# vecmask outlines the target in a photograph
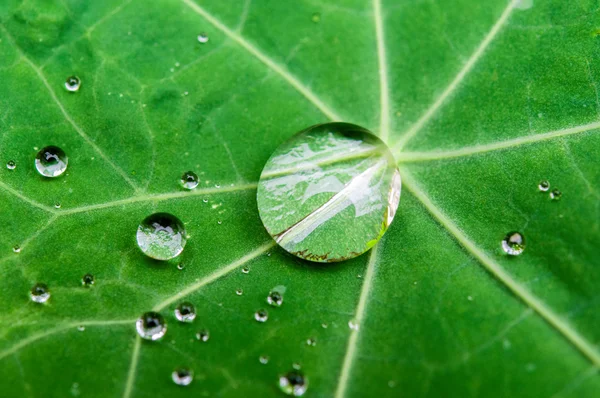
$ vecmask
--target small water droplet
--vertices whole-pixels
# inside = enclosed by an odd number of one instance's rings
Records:
[[[185,267],[186,266],[182,263],[179,263],[177,266],[177,267],[179,270],[183,270]]]
[[[14,170],[16,167],[16,163],[13,161],[11,160],[7,162],[6,166],[8,170]]]
[[[208,199],[206,198],[204,198],[203,201],[204,203],[208,203]]]
[[[257,311],[256,311],[254,315],[255,320],[262,323],[266,322],[268,319],[268,313],[265,309],[261,309]]]
[[[43,148],[37,153],[35,161],[35,166],[40,175],[47,177],[56,177],[62,174],[66,171],[68,163],[68,158],[63,150],[55,146],[48,146]]]
[[[262,364],[268,364],[269,360],[269,357],[264,355],[259,357],[259,362]]]
[[[47,285],[46,285],[42,283],[37,283],[31,288],[30,293],[31,300],[37,303],[43,303],[47,302],[51,295]]]
[[[81,281],[83,286],[89,287],[95,284],[95,279],[93,275],[88,273],[83,276]]]
[[[209,37],[208,37],[207,33],[203,32],[197,36],[197,40],[201,43],[203,44],[208,42],[209,41]]]
[[[221,225],[222,223],[222,221],[220,220],[216,222],[219,224],[217,225]]]
[[[183,302],[176,307],[174,311],[175,316],[180,322],[184,322],[188,323],[193,321],[196,317],[196,311],[194,305],[188,302]]]
[[[78,91],[81,85],[81,83],[80,79],[76,76],[71,76],[66,79],[65,84],[65,88],[70,92],[74,92]]]
[[[196,335],[195,335],[197,340],[204,342],[208,341],[210,337],[209,331],[205,329],[203,329],[196,333]]]
[[[13,245],[13,252],[16,253],[20,253],[21,251],[21,247],[19,245],[15,245],[14,247]]]
[[[557,201],[561,199],[562,193],[560,190],[556,189],[554,189],[549,195],[552,200]]]
[[[237,289],[236,291],[236,295],[241,296],[243,294],[243,290],[241,289]]]
[[[506,350],[510,349],[512,345],[510,341],[511,340],[506,339],[504,340],[503,341],[503,348]]]
[[[197,174],[192,171],[188,171],[184,173],[183,174],[180,181],[180,182],[183,188],[190,190],[194,189],[198,186],[199,182],[199,178]]]
[[[545,192],[549,190],[550,186],[550,184],[547,180],[543,180],[538,184],[538,188],[541,192]]]
[[[349,328],[353,330],[358,331],[359,329],[359,324],[354,320],[350,320],[348,323]]]
[[[138,333],[143,339],[150,340],[157,340],[163,337],[167,330],[167,326],[166,322],[163,317],[159,313],[151,311],[143,314],[136,322],[136,329]]]
[[[242,269],[242,273],[247,274],[251,271],[250,270],[248,267],[243,267]]]
[[[82,331],[81,332],[85,331],[85,326],[81,325],[80,325],[77,327],[78,331]]]
[[[322,323],[322,328],[327,329],[328,328],[328,324],[326,323]]]
[[[388,385],[390,388],[394,388],[396,386],[396,382],[392,380],[390,380],[389,382],[388,380]]]
[[[292,364],[293,369],[300,370],[301,368],[301,367],[300,363],[296,362]]]
[[[190,384],[193,380],[193,373],[191,369],[185,368],[178,368],[172,372],[172,379],[175,384],[182,386],[186,386]]]
[[[309,346],[314,346],[312,347],[316,346],[317,343],[315,338],[310,338],[306,340],[306,344]]]
[[[521,233],[517,232],[509,232],[502,241],[501,245],[503,250],[508,254],[512,256],[516,256],[521,254],[525,248],[525,241],[524,237]]]
[[[469,295],[468,298],[467,296],[468,301],[473,301],[473,297]]]
[[[319,13],[313,13],[311,18],[312,22],[317,23],[319,23],[321,20],[321,14]]]
[[[271,257],[272,253],[271,252],[267,252],[266,256],[267,254],[267,257]]]
[[[167,213],[156,213],[149,216],[142,221],[138,227],[136,236],[138,245],[144,254],[154,259],[163,261],[171,259],[179,255],[183,250],[186,244],[186,232],[183,224],[179,219],[172,215]]]
[[[57,202],[55,202],[54,206],[56,209],[60,209],[61,207],[61,203]]]
[[[303,373],[297,370],[293,370],[279,377],[279,387],[285,394],[295,396],[302,396],[306,391],[308,387],[308,380]]]
[[[283,299],[283,295],[278,291],[272,291],[268,294],[267,298],[267,302],[272,306],[274,306],[278,307],[282,305]]]

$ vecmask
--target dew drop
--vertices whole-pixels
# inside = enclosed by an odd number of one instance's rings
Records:
[[[258,184],[257,201],[260,218],[269,233],[283,249],[298,257],[315,262],[334,262],[353,258],[369,250],[383,235],[393,220],[399,203],[401,188],[401,179],[393,155],[384,142],[364,128],[346,123],[327,123],[310,127],[298,133],[277,148],[265,165]]]
[[[80,89],[81,83],[80,79],[76,76],[71,76],[66,79],[65,84],[65,88],[70,92],[76,92]]]
[[[78,331],[82,332],[85,331],[85,326],[81,325],[80,325],[77,327]]]
[[[88,273],[83,276],[81,281],[83,286],[88,287],[89,287],[95,284],[95,279],[93,275]]]
[[[178,368],[172,372],[172,379],[175,384],[182,386],[186,386],[190,384],[193,380],[193,373],[191,369],[185,368]]]
[[[561,199],[562,193],[560,190],[556,189],[554,189],[549,195],[552,200],[557,201]]]
[[[306,344],[309,346],[313,346],[312,347],[316,346],[317,343],[315,338],[310,338],[306,340]]]
[[[203,201],[203,203],[208,203],[208,199],[206,198],[204,198]]]
[[[155,213],[144,219],[138,227],[136,236],[138,245],[144,254],[154,259],[163,261],[171,259],[179,255],[184,249],[186,242],[186,232],[183,224],[179,219],[172,215],[167,213]]]
[[[348,323],[349,328],[352,330],[358,331],[359,329],[359,324],[354,320],[350,320]]]
[[[525,238],[521,233],[517,232],[509,232],[502,241],[501,245],[503,250],[509,255],[514,256],[520,255],[524,251],[525,247]]]
[[[285,394],[295,396],[302,396],[306,391],[308,387],[308,380],[303,373],[297,370],[293,370],[279,377],[279,387]]]
[[[198,186],[199,182],[199,178],[197,174],[192,171],[188,171],[184,173],[183,174],[180,181],[180,182],[183,188],[190,190],[194,189]]]
[[[242,269],[242,273],[247,274],[251,271],[250,270],[248,267],[243,267]]]
[[[31,288],[30,293],[31,300],[37,303],[43,303],[47,302],[51,295],[47,285],[46,285],[42,283],[37,283]]]
[[[272,306],[278,307],[282,305],[283,299],[283,295],[278,291],[272,291],[268,294],[267,299],[267,303],[271,305]]]
[[[66,171],[68,163],[68,158],[63,150],[55,146],[48,146],[41,149],[37,154],[35,160],[35,166],[40,175],[47,177],[58,177]]]
[[[174,313],[177,320],[188,323],[192,322],[196,317],[196,311],[194,305],[188,302],[181,303],[175,308]]]
[[[256,311],[254,315],[255,320],[262,323],[266,322],[268,319],[268,313],[265,309],[261,309],[257,311]]]
[[[546,180],[542,180],[538,185],[538,189],[542,192],[546,192],[548,191],[550,187],[550,183]]]
[[[327,329],[328,328],[328,324],[327,323],[323,323],[321,324],[322,328]]]
[[[264,355],[259,357],[259,362],[262,364],[268,364],[269,360],[269,357]]]
[[[199,331],[198,331],[195,336],[197,340],[204,342],[208,341],[210,337],[210,334],[208,330],[204,329]]]
[[[14,247],[13,245],[13,252],[16,253],[20,253],[21,251],[21,247],[19,245],[15,245]]]
[[[6,166],[8,170],[14,170],[16,167],[16,163],[13,161],[11,160],[7,162]]]
[[[177,269],[182,270],[186,267],[185,266],[183,263],[179,263],[177,266]]]
[[[237,289],[236,291],[236,295],[241,296],[243,294],[243,290],[241,289]]]
[[[296,370],[300,370],[301,368],[301,367],[300,363],[295,362],[295,363],[292,364],[292,368]]]
[[[54,206],[56,209],[60,209],[61,207],[61,203],[59,202],[55,202]]]
[[[313,13],[311,18],[312,22],[317,23],[319,23],[321,20],[321,14],[319,13]]]
[[[209,41],[209,37],[208,37],[207,33],[203,32],[197,36],[197,40],[201,43],[203,44],[208,42]]]
[[[136,329],[140,337],[147,340],[157,340],[163,337],[167,330],[167,325],[163,317],[159,313],[150,311],[143,314],[136,322]]]

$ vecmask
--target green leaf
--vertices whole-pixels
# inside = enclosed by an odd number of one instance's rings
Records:
[[[460,0],[445,2],[375,0],[283,1],[29,1],[8,0],[0,3],[0,161],[17,163],[15,170],[0,169],[0,371],[3,397],[123,396],[281,396],[277,378],[299,363],[310,382],[306,396],[594,397],[600,389],[600,320],[598,288],[600,284],[600,134],[598,6],[596,0]],[[350,261],[327,265],[304,262],[278,249],[262,225],[256,206],[256,185],[262,168],[273,151],[296,131],[330,120],[352,122],[376,132],[395,151],[404,184],[397,216],[384,237],[369,253]],[[164,264],[151,261],[136,248],[135,233],[140,221],[153,212],[169,212],[183,221],[190,238],[181,256]],[[56,144],[70,157],[66,174],[46,180],[34,171],[35,148]],[[146,311],[159,311],[168,322],[168,333],[159,341],[142,341],[136,334],[134,320]],[[508,256],[501,250],[501,240],[512,230],[523,234],[528,245],[520,256]],[[172,311],[182,300],[193,302],[199,315],[190,325],[177,322]],[[187,387],[176,386],[170,373],[181,366],[193,369],[196,379]],[[199,174],[202,184],[189,193],[178,186],[181,174],[189,169]],[[32,303],[28,291],[37,283],[46,283],[52,295],[46,304]],[[270,307],[265,301],[269,291],[285,289],[282,307]],[[536,187],[542,179],[563,193],[557,202]],[[70,75],[81,78],[81,88],[72,94],[63,85]],[[264,307],[269,313],[266,323],[255,322],[254,313]],[[194,337],[200,329],[209,329],[210,339],[204,343]],[[93,273],[96,284],[84,288],[81,277]],[[196,38],[204,31],[210,39],[204,44]]]

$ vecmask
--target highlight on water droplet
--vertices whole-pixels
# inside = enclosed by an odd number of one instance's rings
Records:
[[[265,355],[263,355],[259,357],[259,362],[262,364],[268,364],[269,360],[269,357]]]
[[[55,202],[54,206],[56,209],[60,209],[61,207],[61,203],[59,202]]]
[[[80,79],[76,76],[71,76],[66,79],[65,84],[65,88],[70,92],[76,92],[80,89],[81,83]]]
[[[95,284],[95,279],[93,275],[88,273],[83,276],[81,281],[83,286],[88,287],[89,287]]]
[[[167,213],[156,213],[149,216],[142,221],[138,227],[136,236],[138,245],[142,252],[153,259],[164,261],[177,257],[183,250],[186,244],[186,232],[183,223],[176,217]]]
[[[399,203],[401,188],[401,179],[394,157],[385,143],[366,129],[352,124],[335,122],[312,126],[298,133],[280,146],[272,155],[263,169],[258,186],[257,199],[259,214],[264,226],[276,242],[287,251],[303,259],[318,262],[336,262],[356,257],[373,247],[384,234],[393,220]]]
[[[31,288],[30,293],[30,297],[33,302],[39,303],[43,303],[47,302],[51,295],[49,290],[46,284],[42,283],[37,283]]]
[[[249,267],[243,267],[242,269],[242,273],[247,274],[251,271],[250,270]]]
[[[257,311],[256,311],[254,315],[255,320],[261,323],[263,323],[267,321],[268,319],[268,313],[265,309],[261,309]]]
[[[293,370],[279,377],[279,387],[285,394],[293,396],[302,396],[306,391],[308,387],[308,380],[301,371],[297,370]]]
[[[157,340],[163,337],[167,330],[167,326],[166,322],[162,316],[156,312],[151,311],[143,314],[136,322],[136,328],[138,335],[144,339],[149,340]]]
[[[277,307],[281,306],[283,301],[283,297],[282,293],[276,290],[270,291],[267,297],[267,303],[271,305],[271,306],[275,306]]]
[[[35,166],[38,173],[45,177],[58,177],[66,171],[68,163],[68,158],[64,151],[60,148],[55,146],[48,146],[41,149],[37,154],[35,160]]]
[[[316,339],[314,338],[309,338],[306,340],[306,344],[309,346],[314,346],[312,347],[316,346],[317,342],[316,344]]]
[[[179,270],[183,270],[185,267],[186,266],[182,263],[180,263],[177,265],[177,269]]]
[[[183,188],[190,190],[194,189],[198,186],[199,182],[199,178],[197,174],[192,171],[188,171],[184,173],[183,172],[182,178],[181,176],[180,182]]]
[[[13,245],[13,252],[16,253],[20,253],[21,251],[21,247],[19,245],[15,245],[14,247]]]
[[[12,160],[11,160],[7,162],[6,166],[8,170],[14,170],[16,167],[16,163]]]
[[[524,251],[525,247],[525,238],[521,233],[517,232],[509,232],[504,238],[501,243],[502,248],[504,252],[505,252],[509,255],[514,256],[520,255]]]
[[[236,295],[241,296],[243,293],[243,289],[237,289],[236,291]]]
[[[548,191],[550,187],[550,183],[546,180],[542,180],[538,185],[538,187],[539,191],[544,192]]]
[[[556,189],[555,189],[551,191],[549,195],[552,200],[557,201],[561,199],[562,193],[560,190]]]
[[[85,331],[85,327],[84,325],[80,325],[77,327],[78,331],[82,331],[81,332]]]
[[[182,302],[175,308],[174,313],[177,320],[188,323],[192,322],[196,317],[196,311],[194,305],[188,302]]]
[[[210,334],[208,330],[207,329],[203,329],[203,330],[198,331],[195,336],[197,340],[204,342],[208,341],[210,337]]]
[[[172,379],[175,384],[182,386],[186,386],[190,384],[193,380],[193,372],[191,369],[185,368],[178,368],[172,372]]]
[[[199,42],[203,44],[208,42],[209,41],[209,37],[208,37],[207,33],[203,32],[197,36],[198,43]]]

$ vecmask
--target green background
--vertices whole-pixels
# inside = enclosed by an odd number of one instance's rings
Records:
[[[593,397],[600,391],[600,311],[600,194],[599,5],[591,0],[319,1],[315,0],[179,1],[2,1],[0,7],[0,162],[16,161],[16,170],[0,169],[0,381],[3,397],[278,396],[277,377],[299,363],[311,382],[306,397],[422,396]],[[262,167],[274,149],[298,130],[327,120],[343,120],[370,128],[392,147],[402,170],[403,192],[395,221],[375,250],[352,261],[329,265],[305,263],[274,248],[258,217],[254,190]],[[162,265],[148,260],[134,244],[138,222],[155,211],[171,212],[184,222],[191,238],[180,258]],[[46,181],[34,171],[35,148],[59,145],[71,159],[66,175]],[[161,310],[170,328],[159,342],[139,341],[133,320],[150,309]],[[269,309],[269,321],[260,324],[252,319],[273,286],[286,286],[283,306]],[[528,244],[523,255],[509,259],[500,248],[500,240],[513,229],[523,233]],[[172,310],[184,297],[195,304],[199,314],[193,324],[177,324]],[[174,386],[169,373],[179,365],[193,368],[196,380],[188,387]],[[53,295],[45,306],[30,302],[27,291],[37,282],[47,283]],[[177,182],[186,170],[195,170],[203,181],[196,191],[183,192]],[[536,187],[543,178],[563,192],[561,201],[552,201]],[[66,92],[63,81],[72,74],[83,81],[78,93]],[[193,336],[201,327],[211,330],[209,342],[197,342]],[[81,277],[88,272],[96,276],[95,286],[82,288]],[[195,37],[204,31],[210,42],[201,45]],[[257,360],[262,354],[271,357],[265,366]],[[347,326],[352,318],[360,325],[356,330]]]

